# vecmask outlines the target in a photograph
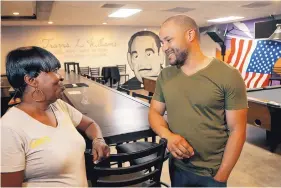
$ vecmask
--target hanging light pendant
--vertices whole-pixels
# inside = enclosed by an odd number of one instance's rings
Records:
[[[269,37],[269,40],[277,40],[281,41],[281,24],[277,24],[276,27],[277,27],[273,34]]]

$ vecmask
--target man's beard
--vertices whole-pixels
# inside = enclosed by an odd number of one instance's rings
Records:
[[[178,66],[176,67],[179,68],[184,65],[185,61],[186,60],[188,56],[188,52],[185,50],[181,51],[178,49],[174,49],[176,50],[172,50],[174,51],[175,55],[176,58],[174,63],[170,65],[174,66]]]
[[[181,66],[183,66],[188,56],[188,52],[186,51],[182,51],[177,54],[179,55],[176,55],[176,60],[174,66],[178,67],[176,68],[181,68]]]

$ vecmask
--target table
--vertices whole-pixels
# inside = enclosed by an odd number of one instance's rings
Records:
[[[248,123],[252,125],[257,126],[266,130],[267,140],[270,146],[270,151],[274,151],[281,140],[281,86],[270,86],[270,87],[251,89],[247,91],[249,108],[248,113]]]
[[[144,77],[143,79],[144,89],[149,92],[149,96],[152,96],[155,90],[156,86],[157,77]]]
[[[148,118],[149,104],[113,89],[95,82],[73,73],[67,74],[64,75],[65,80],[64,81],[65,84],[84,83],[90,87],[85,87],[69,88],[64,91],[64,99],[81,112],[96,121],[101,129],[105,139],[108,144],[120,143],[128,141],[137,140],[145,137],[149,137],[156,134],[150,129]],[[90,104],[81,104],[83,95],[87,97]],[[81,94],[71,94],[71,92],[80,92]]]

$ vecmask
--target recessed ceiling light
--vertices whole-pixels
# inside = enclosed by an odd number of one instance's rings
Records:
[[[230,16],[228,17],[219,18],[215,19],[207,20],[209,22],[217,22],[215,23],[219,22],[223,22],[236,20],[244,18],[245,17],[234,16]]]
[[[108,23],[104,22],[101,24],[105,25]]]
[[[144,31],[147,31],[147,28],[144,28]]]
[[[139,9],[120,9],[115,12],[109,15],[108,17],[112,17],[123,18],[131,16],[143,10]]]
[[[49,21],[48,24],[53,24],[53,22],[51,21]]]
[[[19,15],[19,12],[13,12],[13,15]]]

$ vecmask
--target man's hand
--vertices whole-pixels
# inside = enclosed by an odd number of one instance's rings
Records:
[[[168,142],[167,147],[168,149],[174,157],[178,159],[189,158],[194,155],[194,151],[190,144],[185,140],[182,136],[175,134],[172,133],[171,135],[167,137]]]
[[[96,163],[104,158],[109,157],[110,153],[110,149],[108,145],[103,141],[105,140],[96,140],[98,141],[93,141],[92,147],[93,155],[93,162]]]
[[[225,177],[219,176],[217,173],[214,177],[214,180],[220,182],[225,182],[223,183],[227,182],[228,177],[223,176]]]

